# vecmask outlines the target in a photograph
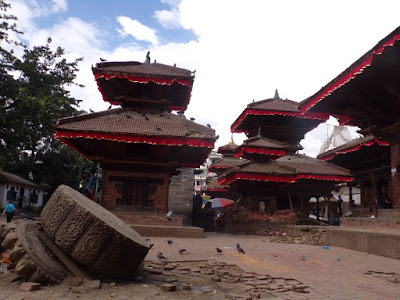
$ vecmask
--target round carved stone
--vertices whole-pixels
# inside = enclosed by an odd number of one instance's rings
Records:
[[[44,230],[57,245],[64,251],[85,267],[89,273],[113,277],[125,278],[134,275],[149,250],[147,243],[136,231],[113,214],[86,197],[77,191],[65,185],[62,185],[57,188],[44,208],[41,215],[41,224]]]
[[[27,281],[37,282],[47,284],[57,283],[62,281],[69,273],[69,272],[62,263],[58,260],[50,249],[39,239],[38,235],[40,227],[39,225],[30,221],[21,221],[17,222],[14,222],[14,227],[9,227],[3,232],[8,232],[4,237],[2,244],[3,249],[9,250],[9,258],[15,266],[15,272],[22,278]]]

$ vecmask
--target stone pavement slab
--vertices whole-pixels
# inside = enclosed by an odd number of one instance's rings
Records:
[[[160,252],[171,261],[192,261],[213,259],[218,262],[224,262],[237,265],[246,272],[254,272],[275,277],[293,278],[309,286],[310,294],[298,294],[295,299],[400,299],[400,284],[391,282],[366,273],[370,271],[400,274],[400,260],[393,259],[336,247],[330,247],[326,249],[320,246],[315,246],[299,244],[286,244],[269,242],[269,237],[248,235],[234,235],[214,233],[206,233],[206,239],[174,238],[171,246],[167,242],[168,238],[152,237],[150,243],[155,244],[145,259],[149,261],[158,261],[156,254]],[[238,242],[246,254],[239,254],[236,248]],[[223,251],[223,255],[218,255],[216,250],[217,246]],[[187,253],[181,254],[177,251],[182,248],[186,249]]]

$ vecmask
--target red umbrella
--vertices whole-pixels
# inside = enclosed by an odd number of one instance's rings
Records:
[[[215,198],[213,199],[212,200],[212,204],[211,206],[214,210],[215,209],[225,208],[235,204],[235,201],[225,198]]]

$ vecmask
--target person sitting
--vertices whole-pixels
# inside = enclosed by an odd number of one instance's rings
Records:
[[[380,208],[379,204],[377,199],[375,198],[374,204],[371,206],[370,210],[373,214],[369,217],[372,218],[377,218],[378,212],[378,208]]]

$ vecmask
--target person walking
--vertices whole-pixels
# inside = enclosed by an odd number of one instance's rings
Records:
[[[10,204],[7,204],[3,212],[3,215],[7,214],[6,215],[7,219],[7,223],[10,223],[14,215],[15,207],[15,205],[11,202],[8,203]]]

